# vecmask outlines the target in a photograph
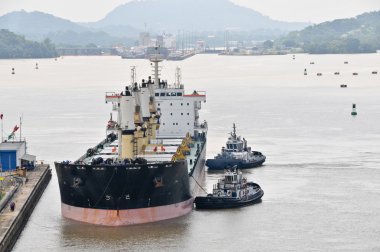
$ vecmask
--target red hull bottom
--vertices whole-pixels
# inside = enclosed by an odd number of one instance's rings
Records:
[[[159,221],[179,217],[188,214],[193,208],[193,202],[194,198],[175,204],[156,207],[125,210],[115,210],[93,209],[76,207],[61,203],[61,210],[64,217],[78,221],[99,225],[110,226],[123,226],[146,223]]]

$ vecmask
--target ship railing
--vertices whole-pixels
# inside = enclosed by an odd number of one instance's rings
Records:
[[[150,144],[156,145],[160,145],[163,144],[163,140],[161,139],[151,139],[150,142]]]
[[[198,91],[194,90],[193,93],[189,94],[185,94],[184,97],[203,98],[200,100],[205,101],[206,99],[206,91]]]
[[[115,92],[106,92],[105,97],[106,104],[108,102],[117,102],[120,96],[121,95]]]
[[[207,130],[207,124],[201,123],[203,124],[200,124],[196,122],[194,124],[194,130],[203,131],[201,132],[206,132]]]

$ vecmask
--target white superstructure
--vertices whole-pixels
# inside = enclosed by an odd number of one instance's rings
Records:
[[[140,157],[149,161],[170,160],[173,156],[179,155],[178,147],[184,144],[183,139],[185,138],[197,141],[201,139],[205,140],[207,130],[207,126],[206,122],[200,123],[199,116],[199,112],[202,102],[206,102],[206,93],[203,91],[194,91],[189,94],[185,93],[184,86],[181,82],[181,73],[179,68],[176,69],[176,82],[171,85],[166,81],[160,79],[160,70],[158,63],[163,60],[156,57],[151,60],[153,67],[153,78],[149,76],[148,80],[142,80],[139,85],[136,81],[135,67],[132,67],[131,81],[131,85],[125,87],[125,91],[121,93],[106,93],[106,102],[111,102],[113,105],[113,110],[118,112],[118,118],[117,122],[113,122],[111,118],[110,124],[115,126],[111,128],[117,129],[118,145],[114,148],[110,148],[100,154],[106,154],[114,157],[118,155],[119,160]],[[165,144],[169,139],[174,140],[178,140],[176,144]]]

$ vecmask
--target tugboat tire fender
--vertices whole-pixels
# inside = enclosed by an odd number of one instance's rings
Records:
[[[220,197],[222,194],[222,192],[220,191],[218,191],[217,195]]]
[[[227,192],[227,196],[229,196],[229,198],[232,194],[232,193],[229,189]]]

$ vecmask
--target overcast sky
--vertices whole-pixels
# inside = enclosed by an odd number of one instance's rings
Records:
[[[300,21],[317,23],[340,18],[352,17],[367,11],[380,10],[380,0],[232,0],[234,3],[254,9],[271,18],[284,21]],[[85,22],[96,21],[102,18],[109,12],[119,5],[127,2],[131,0],[0,0],[0,15],[10,12],[23,9],[27,11],[32,11],[36,10],[48,13],[60,17],[75,21]]]

